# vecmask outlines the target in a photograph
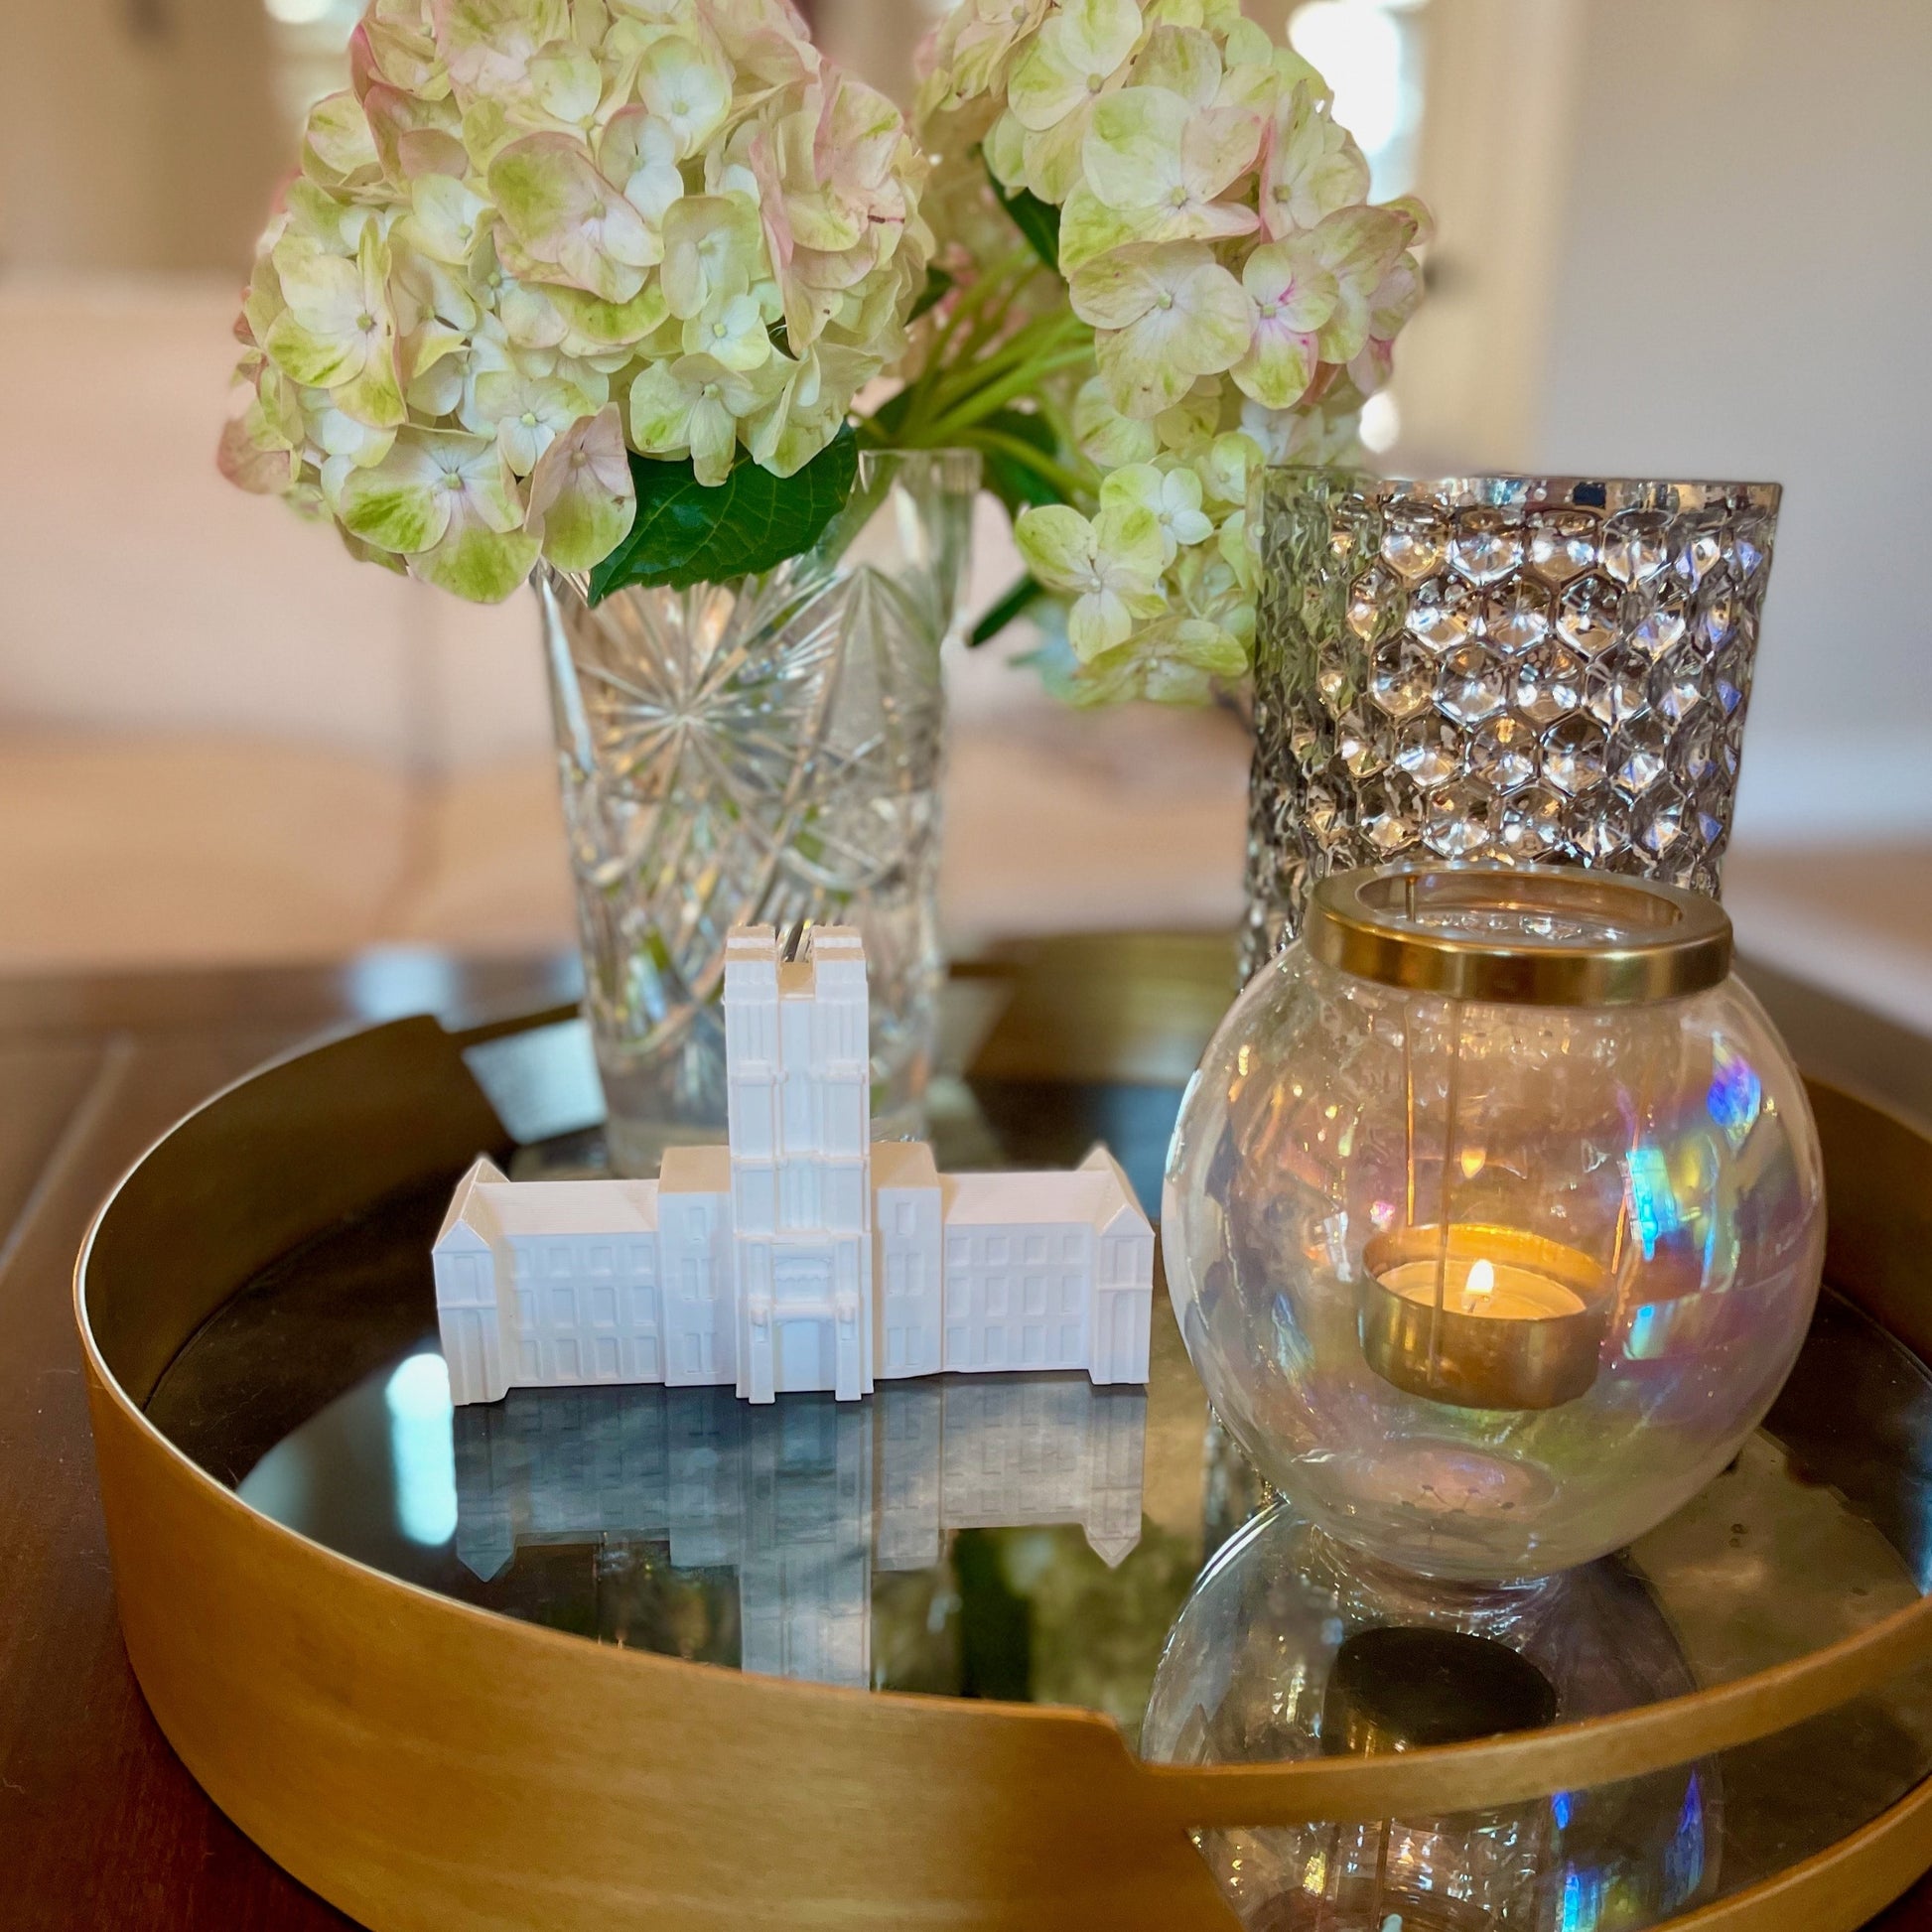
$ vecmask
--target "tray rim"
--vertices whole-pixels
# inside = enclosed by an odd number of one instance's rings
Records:
[[[1932,1595],[1811,1655],[1679,1699],[1549,1730],[1384,1757],[1197,1767],[1144,1765],[1109,1719],[1091,1713],[797,1684],[603,1646],[459,1602],[350,1560],[261,1516],[153,1427],[111,1363],[95,1322],[109,1296],[101,1254],[119,1217],[139,1212],[142,1180],[252,1100],[258,1116],[272,1084],[320,1079],[332,1054],[354,1072],[391,1055],[454,1080],[460,1138],[483,1120],[463,1098],[462,1048],[520,1023],[453,1033],[422,1018],[346,1032],[266,1062],[187,1114],[135,1163],[96,1212],[75,1265],[74,1294],[123,1626],[137,1677],[169,1739],[217,1804],[302,1880],[377,1927],[494,1923],[447,1899],[451,1861],[434,1857],[435,1882],[404,1841],[439,1806],[395,1775],[423,1739],[399,1711],[358,1714],[361,1769],[382,1784],[396,1820],[387,1842],[341,1853],[293,1814],[331,1797],[298,1777],[251,1790],[252,1759],[288,1725],[290,1743],[341,1718],[340,1691],[313,1657],[284,1684],[291,1710],[251,1708],[246,1679],[267,1664],[261,1641],[217,1659],[196,1633],[246,1627],[248,1604],[275,1601],[334,1662],[390,1674],[413,1642],[482,1652],[488,1670],[564,1685],[617,1687],[649,1727],[748,1719],[753,1734],[727,1771],[798,1803],[801,1789],[773,1776],[759,1730],[806,1725],[837,1736],[839,1769],[886,1803],[899,1794],[905,1738],[922,1765],[946,1741],[968,1742],[974,1763],[999,1761],[1011,1787],[991,1795],[954,1775],[948,1789],[963,1811],[1031,1843],[1026,1813],[1071,1825],[1050,1787],[1084,1779],[1074,1813],[1094,1852],[1132,1850],[1124,1868],[1091,1855],[1078,1896],[1129,1925],[1233,1925],[1187,1839],[1188,1829],[1383,1817],[1405,1810],[1460,1810],[1533,1799],[1572,1785],[1609,1783],[1768,1734],[1843,1703],[1932,1654]],[[1673,1922],[1672,1927],[1854,1927],[1932,1861],[1932,1778],[1863,1828],[1795,1868]],[[435,1695],[438,1715],[496,1738],[496,1783],[557,1794],[582,1784],[554,1761],[518,1755],[520,1738],[574,1748],[528,1712],[508,1713],[486,1679],[467,1686],[445,1671]],[[1873,1127],[1932,1176],[1932,1140],[1904,1114],[1822,1081],[1811,1083],[1814,1105],[1840,1132]],[[665,1894],[662,1870],[611,1874],[629,1903],[672,1910],[672,1924],[738,1923],[763,1893],[729,1887],[705,1902]],[[898,1861],[840,1881],[845,1902],[891,1906],[898,1923],[937,1923],[922,1877]],[[1042,1905],[1027,1855],[986,1861],[995,1891],[971,1923],[1008,1924]],[[543,1922],[576,1926],[554,1877],[560,1849],[596,1865],[611,1850],[564,1816],[536,1862],[553,1869]],[[1901,1335],[1882,1287],[1874,1307],[1841,1277],[1836,1284],[1923,1358],[1927,1316]],[[405,1076],[391,1102],[405,1142],[425,1111]],[[1898,1883],[1881,1895],[1845,1882],[1848,1871],[1890,1872],[1895,1858]],[[784,1861],[808,1870],[827,1862],[794,1832]],[[334,1817],[384,1834],[338,1789]],[[483,1866],[520,1865],[511,1848],[475,1845]],[[196,1694],[197,1668],[227,1685],[227,1698]],[[319,1604],[356,1609],[333,1633]],[[153,1532],[164,1521],[188,1539],[172,1548]]]

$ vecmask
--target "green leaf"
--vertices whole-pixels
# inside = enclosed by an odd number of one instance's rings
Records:
[[[916,321],[934,307],[954,286],[955,278],[944,269],[936,266],[928,266],[924,287],[907,315],[907,322]]]
[[[857,473],[858,441],[849,426],[820,454],[789,478],[780,479],[743,457],[719,486],[698,483],[691,461],[629,457],[637,505],[628,535],[591,574],[591,601],[596,604],[613,591],[629,586],[683,588],[702,583],[724,583],[766,572],[811,548],[852,493]]]
[[[1026,508],[1062,502],[1065,496],[1056,483],[1008,448],[981,439],[988,432],[998,439],[1016,441],[1039,452],[1049,463],[1058,460],[1058,443],[1052,428],[1043,416],[1008,407],[993,412],[964,435],[963,441],[981,450],[984,483],[1014,517]]]
[[[987,167],[988,177],[1003,207],[1045,266],[1057,274],[1059,270],[1058,249],[1060,210],[1024,188],[1010,194]]]
[[[1030,574],[1019,580],[986,612],[975,625],[968,641],[970,647],[977,647],[989,642],[1035,604],[1046,598],[1048,594]]]

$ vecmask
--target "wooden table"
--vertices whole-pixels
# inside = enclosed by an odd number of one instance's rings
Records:
[[[477,963],[409,952],[374,956],[346,967],[0,982],[0,1923],[11,1932],[52,1928],[294,1932],[350,1922],[287,1877],[218,1814],[172,1753],[149,1714],[121,1650],[69,1298],[72,1261],[91,1211],[128,1166],[184,1111],[262,1060],[322,1033],[428,1009],[469,1023],[575,997],[573,960]],[[975,1070],[997,1077],[1047,1081],[1100,1076],[1170,1085],[1184,1077],[1226,1000],[1232,954],[1212,937],[1149,936],[1042,943],[965,970],[1009,981],[1003,1015],[976,1051]],[[1765,970],[1748,974],[1805,1066],[1932,1120],[1932,1042]],[[1885,1932],[1932,1931],[1932,1878],[1881,1919]]]

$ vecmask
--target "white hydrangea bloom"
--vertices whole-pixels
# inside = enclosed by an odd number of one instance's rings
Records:
[[[350,42],[350,87],[317,104],[305,128],[301,168],[261,242],[241,318],[237,408],[220,441],[220,466],[236,483],[336,516],[352,550],[481,601],[508,596],[541,553],[563,568],[586,570],[622,540],[634,503],[624,440],[641,455],[690,458],[708,483],[748,460],[788,476],[839,433],[858,391],[900,357],[933,243],[918,208],[928,167],[892,103],[822,62],[790,0],[372,0]]]
[[[1421,293],[1415,254],[1427,221],[1418,205],[1367,206],[1368,170],[1357,146],[1331,116],[1329,91],[1306,62],[1242,16],[1235,0],[959,0],[923,49],[917,128],[937,160],[935,195],[955,207],[988,170],[1007,196],[1033,196],[1057,210],[1057,260],[1067,303],[1093,335],[1085,368],[1058,352],[1035,399],[1079,474],[1063,504],[1023,509],[1015,527],[1034,576],[1070,604],[1064,651],[1045,653],[1051,683],[1076,703],[1134,697],[1197,703],[1250,664],[1257,569],[1248,533],[1249,488],[1264,463],[1356,461],[1355,421],[1362,402],[1388,379],[1393,342]],[[1145,545],[1158,538],[1160,563],[1148,580]],[[1001,245],[975,238],[983,259]]]

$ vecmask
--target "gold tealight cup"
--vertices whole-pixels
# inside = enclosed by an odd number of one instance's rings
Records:
[[[1587,1394],[1596,1378],[1613,1300],[1607,1273],[1586,1255],[1561,1243],[1520,1231],[1477,1223],[1410,1226],[1374,1237],[1365,1248],[1360,1322],[1363,1353],[1376,1374],[1409,1393],[1458,1407],[1492,1410],[1545,1410]]]

